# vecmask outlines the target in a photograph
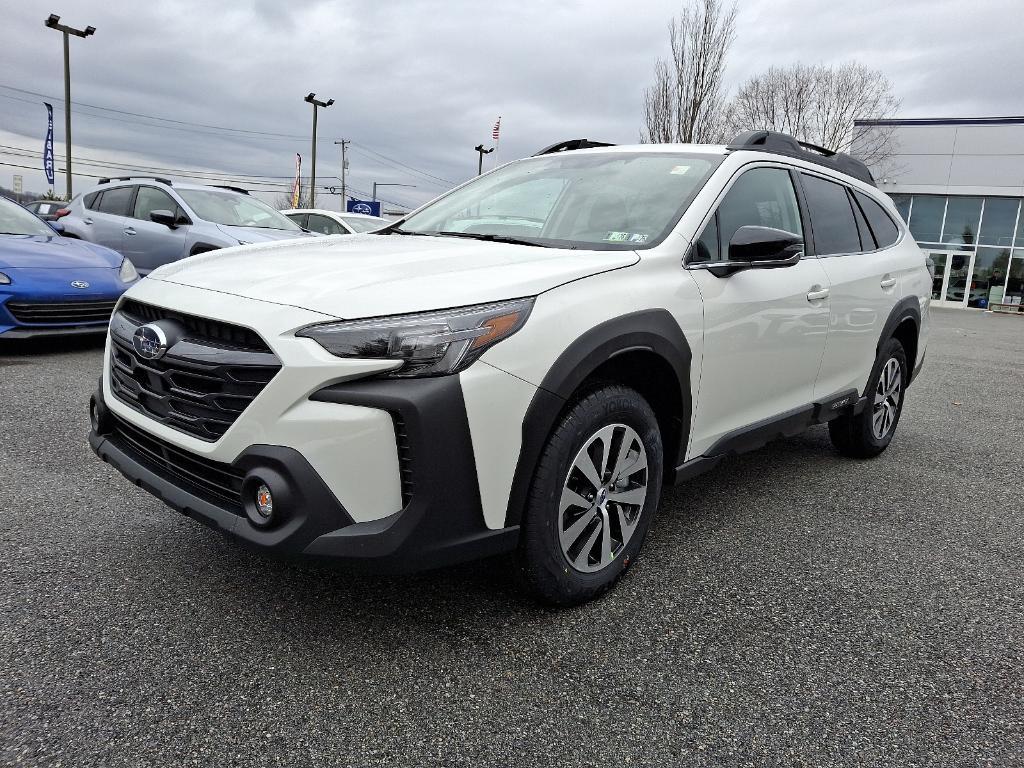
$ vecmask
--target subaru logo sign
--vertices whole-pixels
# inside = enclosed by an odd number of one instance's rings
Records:
[[[71,287],[78,289],[85,289],[89,288],[90,284],[88,282],[80,280],[75,280],[70,283]]]
[[[138,328],[133,335],[132,342],[135,350],[142,359],[153,360],[160,358],[167,352],[168,346],[167,336],[159,326],[154,324],[147,324]]]
[[[367,215],[372,215],[372,208],[368,204],[364,203],[358,203],[352,206],[352,212]]]

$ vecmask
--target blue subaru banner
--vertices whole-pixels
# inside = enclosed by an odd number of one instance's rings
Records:
[[[43,164],[48,184],[54,185],[54,165],[53,142],[53,114],[52,105],[48,103],[44,103],[48,114],[48,126],[44,150]]]
[[[352,213],[365,214],[380,217],[381,213],[381,205],[380,201],[364,201],[351,199],[346,202],[346,211]]]

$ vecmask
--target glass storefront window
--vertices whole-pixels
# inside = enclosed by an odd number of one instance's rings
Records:
[[[982,198],[956,197],[950,196],[947,203],[943,231],[942,242],[953,243],[971,244],[976,242],[979,222],[981,216]]]
[[[942,289],[947,258],[948,254],[938,253],[930,253],[930,257],[932,261],[934,271],[932,277],[932,300],[942,300]]]
[[[990,303],[1002,301],[1005,282],[1010,259],[1010,249],[1004,248],[979,247],[974,262],[974,268],[970,279],[968,307],[986,308]]]
[[[1014,303],[1019,304],[1024,302],[1024,256],[1015,256],[1011,262],[1009,270],[1009,275],[1003,300],[1006,303]]]
[[[910,214],[909,226],[912,234],[917,242],[941,242],[942,221],[946,203],[946,197],[914,195],[913,204]]]
[[[903,194],[890,195],[893,202],[904,222],[908,222],[910,215],[911,196]]]
[[[986,198],[984,206],[978,241],[980,245],[1007,247],[1012,245],[1013,238],[1019,205],[1019,199],[1003,198]]]
[[[1024,216],[1019,216],[1018,220],[1017,228],[1014,245],[1018,248],[1024,247]]]

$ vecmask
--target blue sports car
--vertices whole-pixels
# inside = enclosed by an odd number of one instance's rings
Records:
[[[105,332],[115,303],[123,292],[139,278],[132,263],[111,249],[76,239],[61,237],[56,229],[12,201],[0,197],[0,339]]]

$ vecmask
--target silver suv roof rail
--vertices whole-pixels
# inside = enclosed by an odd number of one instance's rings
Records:
[[[826,149],[810,143],[801,141],[790,135],[773,131],[745,131],[737,135],[727,147],[729,151],[744,150],[759,151],[793,157],[834,170],[875,186],[875,182],[869,169],[863,162],[847,154]]]
[[[122,181],[138,179],[144,179],[156,181],[172,187],[172,181],[166,178],[151,176],[123,176],[125,177],[100,178],[97,183],[102,184],[110,183],[112,181]]]

